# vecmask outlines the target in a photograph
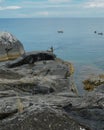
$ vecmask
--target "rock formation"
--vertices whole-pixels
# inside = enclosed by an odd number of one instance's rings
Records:
[[[41,55],[47,54],[46,57],[51,55],[51,58],[38,60],[41,58],[34,59],[33,57],[40,56],[40,52],[34,52],[26,54],[26,55],[8,63],[6,62],[1,62],[0,65],[0,130],[27,130],[25,129],[32,130],[60,130],[103,130],[104,126],[104,94],[103,96],[104,90],[104,85],[97,87],[94,91],[87,94],[83,96],[78,96],[72,82],[72,75],[74,71],[72,64],[59,59],[49,52],[41,52]],[[30,58],[27,63],[23,62],[21,64],[17,64],[22,62],[25,56]],[[32,65],[29,61],[32,60],[31,59],[31,54],[33,59]],[[8,67],[9,65],[14,65]]]
[[[78,123],[73,120],[74,119],[69,118],[67,114],[62,110],[64,105],[69,104],[68,97],[61,96],[64,95],[68,95],[75,96],[76,98],[76,93],[71,92],[72,86],[70,86],[71,82],[70,77],[72,74],[72,70],[69,68],[73,68],[72,67],[71,63],[67,64],[62,60],[58,59],[53,53],[47,52],[31,52],[13,61],[9,61],[9,63],[3,61],[0,65],[0,99],[0,130],[8,130],[6,129],[15,130],[13,129],[20,130],[27,130],[25,129],[32,130],[47,130],[51,129],[55,130],[68,129],[73,130],[73,129],[77,130],[81,128],[82,126]],[[31,59],[34,62],[30,63]],[[25,62],[26,60],[27,58],[27,62]]]
[[[11,60],[9,59],[14,59],[22,55],[23,53],[24,55],[24,50],[23,46],[20,41],[16,39],[13,35],[7,32],[0,32],[0,61]]]
[[[0,130],[15,130],[13,129],[20,130],[104,130],[104,84],[103,75],[99,75],[101,80],[91,80],[96,81],[97,87],[94,87],[94,91],[88,93],[83,96],[78,95],[77,89],[74,84],[73,79],[74,68],[72,64],[64,61],[56,57],[52,52],[43,51],[41,52],[36,52],[26,53],[18,58],[12,61],[6,61],[0,62]],[[21,52],[24,53],[23,49]]]

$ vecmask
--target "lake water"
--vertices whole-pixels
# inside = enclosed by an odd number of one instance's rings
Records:
[[[25,48],[26,51],[41,50],[46,50],[53,46],[55,50],[54,53],[59,57],[65,60],[70,61],[74,64],[75,68],[75,80],[78,88],[80,91],[82,86],[83,88],[82,81],[82,80],[86,78],[90,75],[102,73],[104,73],[104,35],[99,35],[97,34],[101,32],[104,33],[104,18],[36,18],[32,19],[0,19],[0,31],[6,31],[11,33],[17,37],[23,44]],[[58,33],[57,31],[59,30],[63,30],[63,33]],[[96,29],[97,33],[93,33]]]

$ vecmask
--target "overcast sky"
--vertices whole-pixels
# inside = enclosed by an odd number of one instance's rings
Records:
[[[0,18],[24,18],[45,17],[104,17],[104,0],[0,0]]]

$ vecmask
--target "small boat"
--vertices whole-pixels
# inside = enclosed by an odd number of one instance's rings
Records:
[[[97,31],[94,31],[94,33],[97,33]]]
[[[98,35],[103,35],[102,31],[101,33],[98,33]]]
[[[63,33],[63,30],[59,30],[56,32],[60,33]]]

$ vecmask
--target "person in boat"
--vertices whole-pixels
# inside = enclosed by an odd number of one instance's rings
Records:
[[[60,33],[63,33],[63,30],[59,30],[56,32]]]

